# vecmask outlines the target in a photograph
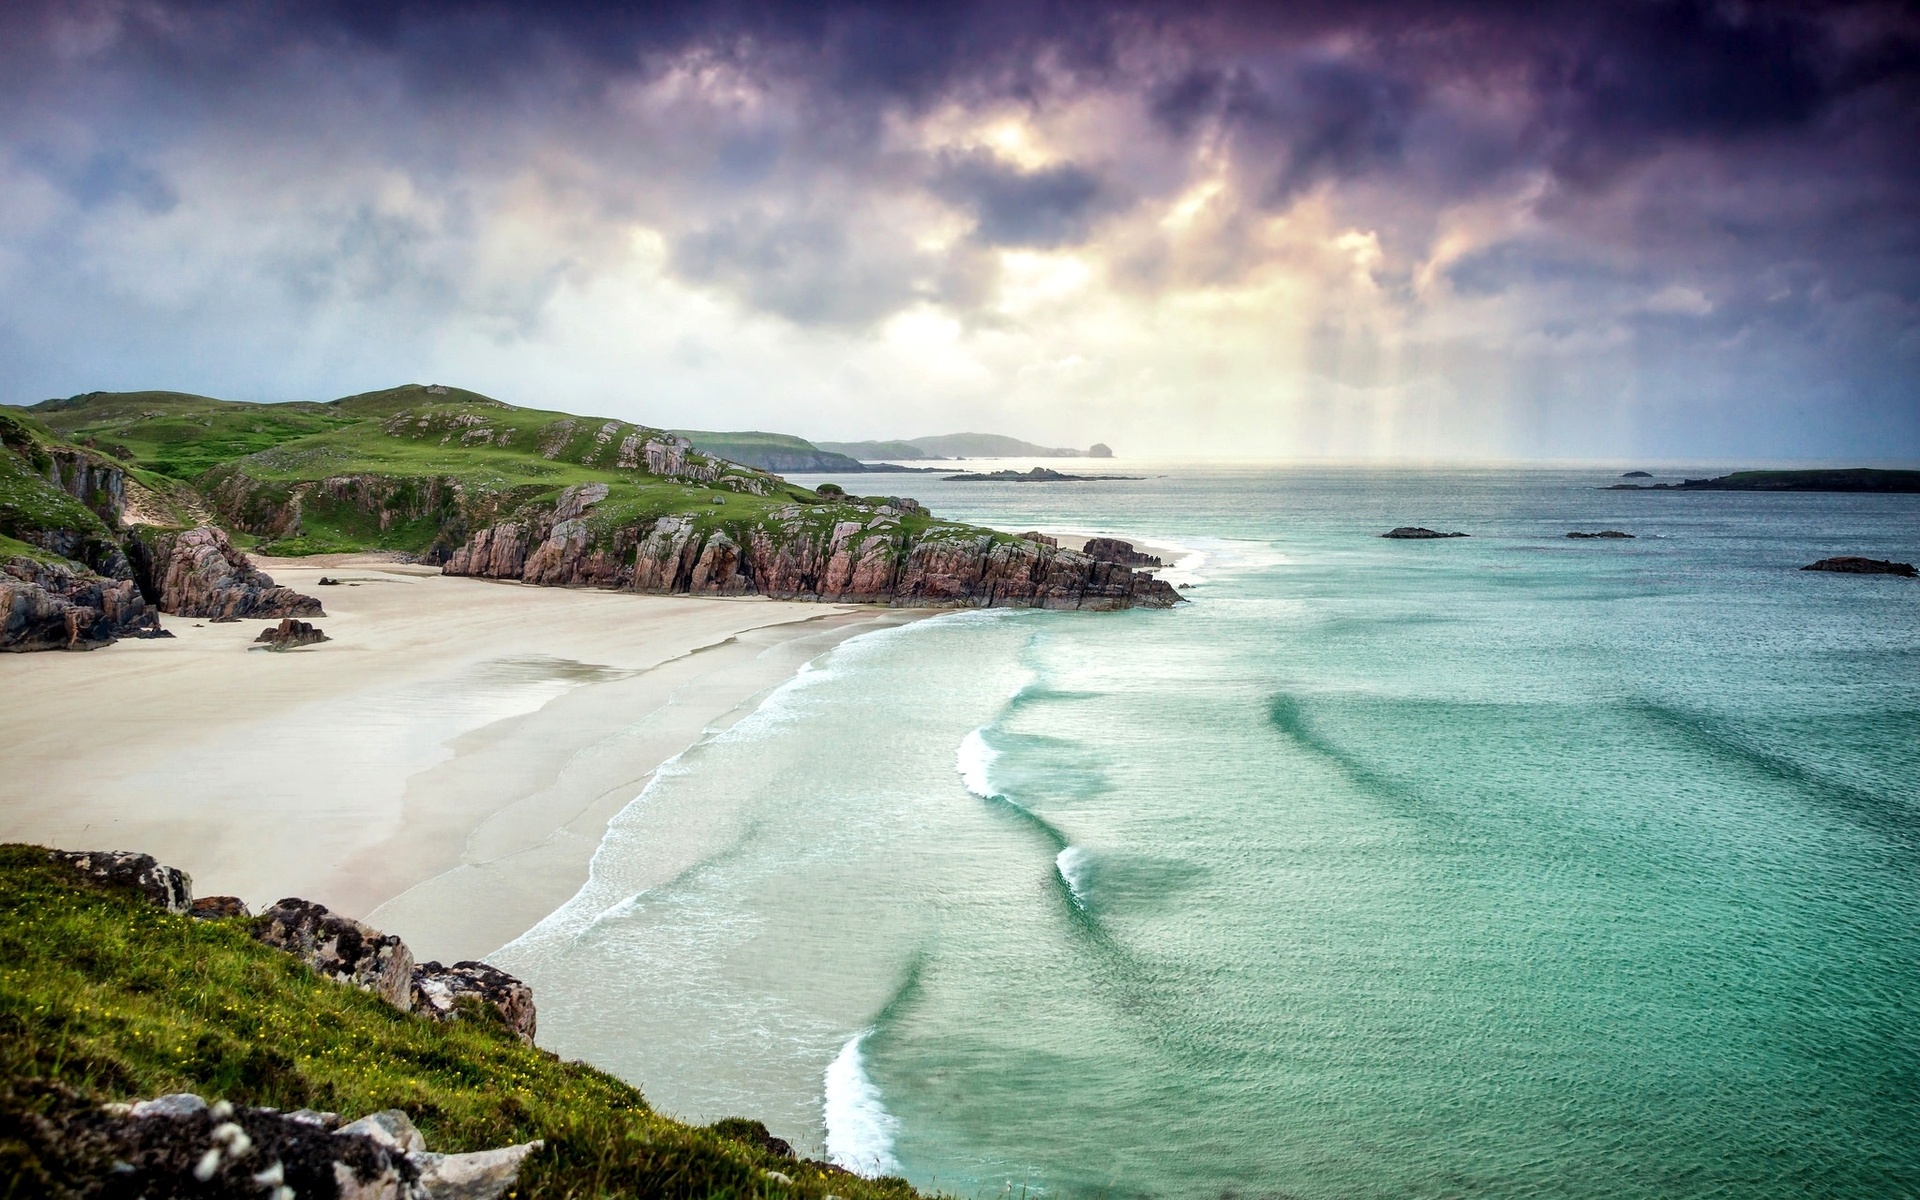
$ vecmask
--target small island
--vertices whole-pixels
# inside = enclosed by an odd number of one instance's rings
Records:
[[[1064,473],[1041,467],[1035,467],[1025,472],[1010,469],[983,473],[963,473],[943,477],[947,482],[1071,482],[1137,480],[1143,477],[1112,475],[1077,475]]]
[[[1878,560],[1855,556],[1839,556],[1820,560],[1799,569],[1806,571],[1816,571],[1855,574],[1884,574],[1912,578],[1919,574],[1913,564],[1886,560]]]
[[[1463,532],[1442,532],[1423,527],[1398,527],[1379,536],[1389,539],[1406,540],[1415,540],[1465,538],[1471,536]]]
[[[1606,490],[1684,490],[1876,493],[1920,493],[1920,471],[1854,468],[1850,469],[1765,470],[1741,471],[1713,478],[1687,479],[1671,484],[1613,484]]]

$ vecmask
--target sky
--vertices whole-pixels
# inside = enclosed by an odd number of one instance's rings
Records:
[[[322,399],[409,382],[454,384],[520,403],[682,428],[767,429],[838,441],[974,430],[1157,457],[1901,462],[1920,459],[1920,14],[1910,5],[1667,2],[1077,3],[988,0],[798,4],[213,0],[11,0],[0,7],[0,402],[25,403],[92,390],[173,389],[247,400]]]

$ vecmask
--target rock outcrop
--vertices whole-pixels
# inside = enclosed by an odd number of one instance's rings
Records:
[[[1569,531],[1565,536],[1570,539],[1632,539],[1636,536],[1627,532],[1616,530],[1604,530],[1596,532]]]
[[[612,588],[646,593],[736,596],[941,607],[1031,607],[1096,610],[1171,606],[1181,598],[1169,585],[1117,563],[1098,561],[1088,555],[964,526],[922,523],[923,510],[896,505],[781,508],[763,522],[734,526],[678,514],[631,524],[596,526],[589,495],[570,488],[553,508],[481,529],[443,565],[446,574],[518,580],[533,584]]]
[[[66,1163],[76,1195],[232,1198],[236,1200],[295,1200],[299,1197],[337,1197],[341,1200],[498,1200],[516,1183],[522,1161],[544,1143],[538,1141],[463,1154],[433,1154],[405,1112],[390,1109],[342,1126],[335,1114],[211,1103],[192,1093],[176,1093],[130,1104],[91,1105],[65,1089],[51,1089],[33,1129],[24,1131],[42,1159]]]
[[[531,988],[517,978],[486,963],[468,960],[445,967],[435,960],[416,966],[413,973],[411,991],[412,1010],[434,1020],[456,1020],[459,1015],[459,1000],[469,997],[493,1007],[508,1027],[530,1044],[536,1035],[536,1012]]]
[[[1471,535],[1461,532],[1442,532],[1422,527],[1398,527],[1379,536],[1389,539],[1413,540],[1459,538],[1465,538]]]
[[[134,890],[156,905],[174,913],[187,913],[192,905],[191,877],[181,870],[158,863],[151,855],[124,851],[56,851],[49,852],[53,860],[66,863],[82,874],[104,885]]]
[[[296,955],[322,976],[372,992],[405,1012],[412,1007],[413,956],[398,936],[383,934],[357,921],[331,912],[325,906],[296,898],[286,898],[264,911],[256,920],[253,932],[256,939]]]
[[[1843,556],[1824,559],[1800,568],[1805,571],[1822,571],[1855,574],[1883,574],[1907,577],[1916,577],[1916,568],[1914,564],[1849,556]]]
[[[149,594],[164,613],[217,620],[323,616],[322,604],[316,599],[275,584],[271,577],[257,569],[246,555],[233,547],[225,531],[216,526],[202,526],[182,531],[142,530],[135,544],[142,561],[136,563]]]
[[[106,645],[121,637],[171,637],[159,627],[157,608],[147,602],[131,579],[112,579],[66,565],[50,564],[20,555],[0,562],[0,650],[89,649]]]
[[[205,920],[247,918],[252,915],[249,907],[241,898],[233,896],[212,896],[193,899],[188,915]]]
[[[281,620],[277,626],[265,629],[254,639],[255,643],[270,651],[285,651],[325,642],[330,640],[324,632],[307,622],[288,617]]]
[[[1096,537],[1087,539],[1081,552],[1101,562],[1110,562],[1138,568],[1158,568],[1164,565],[1159,557],[1138,552],[1131,542],[1117,539]]]

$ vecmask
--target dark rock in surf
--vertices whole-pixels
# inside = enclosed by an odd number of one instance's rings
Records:
[[[1917,575],[1914,564],[1847,556],[1823,559],[1803,567],[1802,571],[1821,571],[1854,574],[1884,574],[1911,578]]]
[[[1463,538],[1471,536],[1463,532],[1442,532],[1422,527],[1398,527],[1379,536],[1389,539],[1412,540]]]
[[[1565,536],[1570,539],[1633,539],[1636,535],[1622,531],[1614,530],[1604,530],[1597,532],[1590,532],[1570,531]]]

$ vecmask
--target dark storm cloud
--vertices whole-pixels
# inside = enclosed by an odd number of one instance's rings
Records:
[[[1106,196],[1106,189],[1095,173],[1070,163],[1025,170],[981,150],[947,157],[934,177],[934,192],[972,213],[976,219],[975,235],[988,245],[1046,248],[1083,241]]]

